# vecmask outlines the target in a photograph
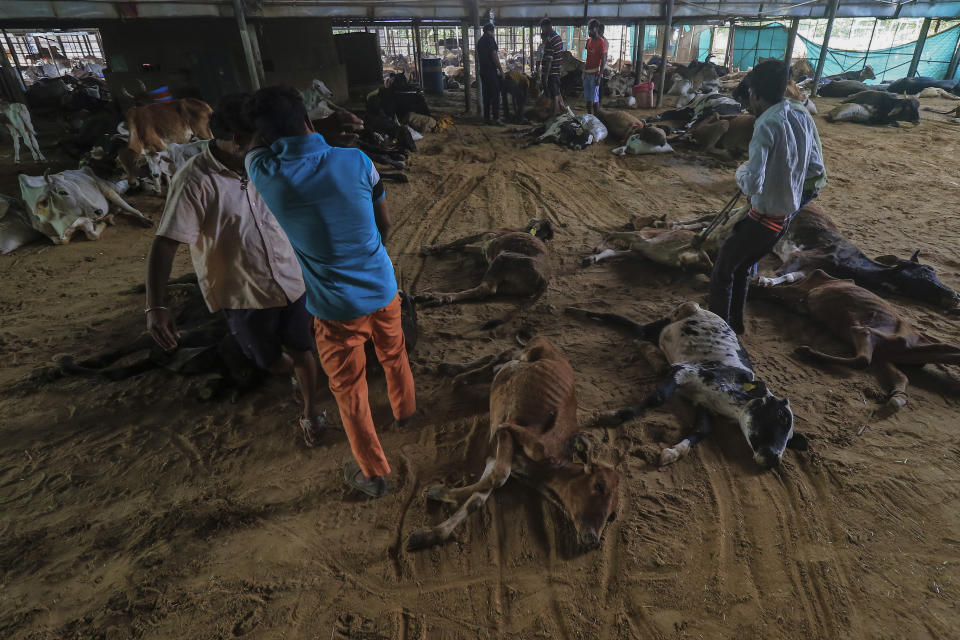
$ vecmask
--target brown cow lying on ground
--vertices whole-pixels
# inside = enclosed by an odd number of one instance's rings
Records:
[[[923,365],[929,363],[960,364],[960,347],[939,342],[921,334],[888,303],[871,292],[858,286],[851,280],[836,279],[817,269],[807,275],[800,271],[771,279],[763,278],[750,291],[757,297],[776,300],[812,317],[827,327],[834,335],[849,342],[856,354],[851,357],[831,356],[807,346],[798,347],[797,353],[824,363],[861,368],[874,364],[888,395],[887,407],[895,411],[905,405],[908,400],[905,391],[908,380],[897,365]]]
[[[446,244],[423,246],[420,254],[426,256],[455,251],[482,256],[489,266],[480,284],[472,289],[453,293],[419,294],[414,297],[415,302],[431,306],[435,306],[485,298],[498,293],[519,296],[526,296],[535,302],[546,290],[551,274],[549,255],[545,242],[553,238],[553,227],[551,221],[544,219],[531,219],[525,230],[498,229],[462,238]]]
[[[747,114],[722,116],[714,114],[693,125],[687,135],[695,141],[700,148],[710,153],[726,153],[734,157],[743,155],[748,152],[756,117]]]
[[[492,451],[481,479],[476,484],[454,489],[439,486],[428,489],[427,498],[460,506],[449,519],[430,529],[416,531],[408,537],[407,551],[416,551],[448,540],[457,526],[471,513],[481,508],[495,488],[502,486],[512,475],[530,484],[561,509],[575,526],[579,543],[586,548],[597,548],[607,523],[615,518],[618,501],[619,474],[615,470],[592,462],[592,439],[577,431],[577,405],[574,373],[567,359],[547,339],[538,337],[530,341],[522,352],[513,349],[497,358],[481,359],[479,369],[490,371],[495,360],[507,360],[496,373],[490,390],[490,443]],[[477,362],[462,367],[449,367],[450,371],[472,368]]]

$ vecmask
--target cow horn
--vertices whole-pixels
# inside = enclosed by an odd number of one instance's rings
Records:
[[[125,86],[122,86],[121,89],[122,94],[127,98],[131,99],[135,98],[133,94],[132,94],[127,90]]]
[[[143,83],[142,79],[137,79],[137,83],[139,86],[141,92],[143,93],[147,92],[147,89],[144,82]]]
[[[910,261],[915,263],[919,263],[919,257],[920,251],[919,249],[911,256]]]
[[[44,173],[44,179],[46,183],[51,184],[52,184],[52,180],[50,177],[50,170],[51,169],[47,168]]]

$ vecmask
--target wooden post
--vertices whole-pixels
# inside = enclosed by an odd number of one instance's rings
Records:
[[[532,24],[529,29],[530,29],[530,65],[531,69],[530,73],[531,77],[535,77],[536,75],[535,57],[534,40],[534,27]]]
[[[707,58],[709,58],[712,54],[715,42],[716,29],[716,25],[710,25],[710,35],[708,47],[708,51]]]
[[[817,95],[819,82],[820,82],[828,50],[829,43],[839,3],[839,0],[832,0],[828,8],[828,21],[822,45],[821,52],[817,65],[813,84],[812,95]]]
[[[415,67],[417,75],[417,80],[421,87],[423,87],[422,72],[422,48],[421,37],[419,27],[419,20],[414,20],[413,23],[414,47]]]
[[[958,66],[960,66],[960,40],[958,40],[957,46],[954,52],[946,73],[945,79],[953,79],[956,73]]]
[[[468,24],[465,22],[461,24],[462,54],[462,64],[464,72],[464,79],[465,83],[464,87],[465,109],[465,113],[470,113],[471,109],[470,88],[471,90],[470,67],[469,34]]]
[[[732,72],[733,68],[732,66],[735,47],[735,21],[731,18],[729,28],[727,48],[725,53],[724,66],[728,67]]]
[[[520,69],[521,73],[525,73],[526,64],[523,61],[523,57],[525,57],[526,48],[526,32],[524,28],[520,25],[521,41],[521,45],[520,49],[521,57],[521,67]]]
[[[924,19],[919,37],[917,41],[909,69],[906,77],[914,77],[917,71],[930,27],[932,20],[930,17]]]
[[[788,82],[791,80],[791,68],[793,55],[799,23],[799,18],[794,18],[791,22],[788,34],[788,39],[784,56],[785,70]]]
[[[261,85],[260,79],[262,75],[262,70],[258,68],[257,60],[260,56],[255,56],[251,39],[245,17],[242,0],[233,0],[234,11],[237,22],[241,40],[242,47],[250,81],[251,89],[255,91],[259,89]]]
[[[656,107],[661,109],[663,96],[665,90],[664,86],[666,74],[667,57],[670,37],[672,32],[672,20],[673,16],[674,0],[666,0],[666,12],[664,32],[662,48],[660,75],[660,81],[658,89]]]

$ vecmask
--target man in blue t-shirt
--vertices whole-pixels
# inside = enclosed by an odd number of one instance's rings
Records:
[[[364,344],[371,338],[386,375],[388,394],[395,417],[401,424],[412,417],[416,408],[414,387],[401,326],[400,300],[393,267],[383,243],[388,237],[391,222],[382,182],[370,159],[361,150],[331,146],[314,128],[298,92],[273,86],[256,92],[247,109],[258,132],[260,145],[250,151],[246,160],[247,173],[288,237],[300,263],[306,290],[306,306],[315,318],[314,329],[320,361],[328,377],[356,462],[348,462],[343,471],[346,483],[374,498],[387,492],[386,477],[391,471],[376,433],[369,406],[365,370]]]

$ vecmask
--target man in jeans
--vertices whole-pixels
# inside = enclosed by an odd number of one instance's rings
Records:
[[[774,247],[796,212],[816,196],[826,182],[826,173],[819,136],[812,118],[802,104],[784,97],[787,81],[786,67],[783,62],[774,60],[760,63],[752,70],[749,87],[750,110],[756,117],[748,161],[737,169],[736,178],[739,189],[750,198],[751,210],[733,229],[719,251],[711,277],[709,300],[709,309],[725,320],[736,333],[744,334],[744,311],[748,290],[748,277],[755,264]]]
[[[300,269],[289,241],[254,186],[249,183],[242,163],[254,132],[242,114],[248,95],[225,96],[209,120],[215,138],[195,157],[190,159],[173,177],[162,219],[149,254],[146,293],[146,327],[160,346],[169,351],[177,347],[178,335],[174,318],[165,301],[165,289],[176,252],[181,244],[188,244],[201,291],[210,312],[223,311],[230,329],[244,354],[261,368],[276,374],[294,374],[303,402],[300,426],[307,446],[315,445],[323,423],[314,406],[319,373],[311,339],[311,317],[305,306],[305,289]]]
[[[503,72],[498,53],[498,48],[494,36],[494,26],[491,22],[483,26],[483,35],[476,43],[478,75],[480,79],[483,99],[484,119],[486,124],[499,126],[503,124],[499,118],[499,105]]]
[[[589,38],[586,44],[587,54],[583,76],[584,101],[585,99],[588,114],[595,114],[599,112],[600,89],[603,72],[606,66],[607,48],[607,43],[604,37],[603,39],[600,22],[593,18],[588,24],[588,30]]]
[[[388,239],[391,221],[381,180],[369,157],[357,149],[332,147],[314,129],[299,94],[292,89],[275,87],[259,90],[248,104],[248,113],[257,128],[261,145],[251,150],[245,159],[248,173],[288,237],[301,266],[306,287],[306,307],[314,317],[315,338],[322,367],[327,374],[355,459],[344,466],[345,483],[371,497],[381,497],[388,489],[386,478],[391,470],[373,425],[366,380],[364,344],[371,338],[385,372],[389,398],[396,419],[402,424],[414,416],[416,405],[413,379],[405,348],[398,289],[393,267],[382,241]]]

